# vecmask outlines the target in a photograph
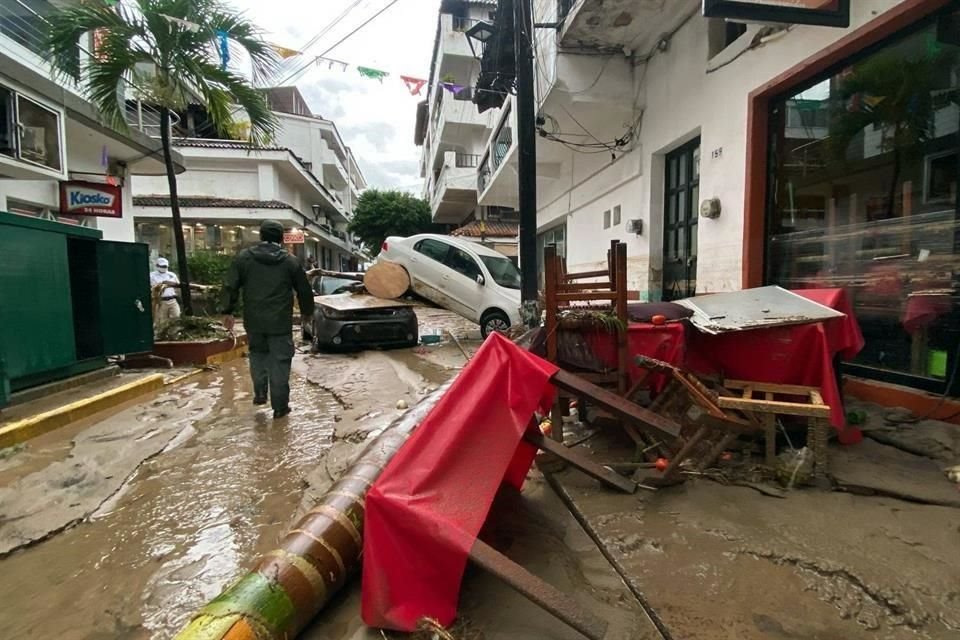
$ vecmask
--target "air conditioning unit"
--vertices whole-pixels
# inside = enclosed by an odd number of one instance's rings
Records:
[[[629,233],[633,233],[637,235],[642,235],[643,231],[643,219],[632,219],[627,222],[627,230]]]
[[[21,156],[27,159],[41,162],[46,160],[45,129],[44,127],[20,125],[21,139],[20,144],[21,152]]]

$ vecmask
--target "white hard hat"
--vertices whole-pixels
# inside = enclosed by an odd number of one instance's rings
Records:
[[[156,266],[159,267],[169,267],[169,263],[167,259],[162,257],[161,257],[157,259]]]

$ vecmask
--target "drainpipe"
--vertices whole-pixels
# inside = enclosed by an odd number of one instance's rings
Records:
[[[363,541],[364,501],[369,488],[412,433],[450,387],[452,381],[425,397],[416,407],[394,421],[367,446],[350,469],[327,493],[287,534],[279,547],[262,557],[255,568],[232,585],[198,612],[174,640],[286,640],[296,637],[347,582],[359,567]]]

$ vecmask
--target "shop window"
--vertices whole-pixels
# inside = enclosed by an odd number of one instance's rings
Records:
[[[27,160],[41,164],[57,171],[61,170],[59,114],[40,105],[24,97],[17,95],[17,108],[20,154],[21,159]]]
[[[41,165],[57,171],[62,171],[62,154],[60,142],[61,117],[59,113],[45,107],[6,87],[0,86],[0,154],[17,159]]]
[[[957,202],[957,177],[958,155],[955,151],[930,156],[926,158],[926,168],[924,180],[924,204],[949,203]]]
[[[958,137],[960,126],[960,46],[939,38],[935,24],[896,39],[833,74],[797,90],[771,107],[771,173],[766,266],[768,282],[792,289],[842,287],[848,291],[867,343],[854,364],[855,372],[942,392],[957,360],[960,341],[960,315],[955,301],[960,293],[960,222],[957,215]]]

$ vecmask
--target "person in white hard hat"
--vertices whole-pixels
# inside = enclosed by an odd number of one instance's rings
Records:
[[[181,311],[177,296],[177,287],[180,283],[177,275],[169,270],[169,261],[165,258],[161,257],[156,260],[156,269],[150,275],[151,286],[156,300],[154,316],[154,325],[155,329],[167,323],[180,317]]]

